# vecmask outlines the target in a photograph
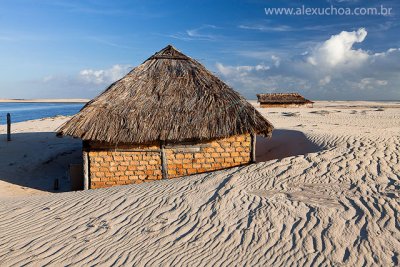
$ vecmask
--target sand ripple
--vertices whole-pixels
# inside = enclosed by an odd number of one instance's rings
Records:
[[[220,266],[242,265],[277,266],[312,265],[331,266],[399,266],[400,248],[399,199],[400,189],[399,136],[382,134],[370,135],[309,131],[306,136],[316,144],[325,148],[321,151],[304,155],[294,156],[214,173],[194,176],[181,179],[106,189],[4,200],[0,202],[0,266],[43,265],[112,265],[195,266],[199,265]]]

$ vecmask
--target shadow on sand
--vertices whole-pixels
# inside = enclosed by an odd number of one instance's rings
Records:
[[[321,151],[323,148],[310,141],[301,131],[289,130],[277,129],[273,131],[272,139],[267,139],[261,136],[257,136],[256,143],[256,158],[257,162],[261,162],[270,160],[286,158],[287,157],[306,154]]]
[[[67,175],[68,173],[69,164],[74,163],[79,163],[82,161],[81,152],[81,141],[70,138],[60,138],[56,137],[54,132],[33,132],[29,133],[14,133],[10,142],[6,142],[6,135],[0,135],[0,180],[1,180],[18,186],[9,190],[25,190],[34,189],[51,192],[61,192],[70,191],[70,183]],[[59,182],[59,190],[54,191],[54,181],[57,178]],[[3,192],[2,195],[13,195],[13,192],[4,192],[0,187],[0,193]]]

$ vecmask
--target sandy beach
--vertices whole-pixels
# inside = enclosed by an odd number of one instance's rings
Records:
[[[400,172],[400,102],[319,101],[311,108],[288,108],[258,109],[276,128],[270,140],[257,138],[257,163],[215,172],[168,180],[102,189],[60,193],[69,189],[68,164],[81,162],[81,140],[55,137],[54,131],[69,117],[50,118],[13,124],[12,142],[6,142],[4,125],[0,133],[0,266],[41,265],[59,266],[116,265],[140,266],[149,265],[232,266],[295,266],[299,265],[344,266],[398,266],[400,259],[400,224],[399,220]],[[54,179],[60,179],[60,190],[55,192],[53,188]]]

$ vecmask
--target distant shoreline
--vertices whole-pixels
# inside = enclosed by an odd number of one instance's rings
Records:
[[[85,103],[91,100],[87,99],[0,99],[0,103]]]

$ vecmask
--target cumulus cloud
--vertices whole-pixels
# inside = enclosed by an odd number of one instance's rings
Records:
[[[49,97],[60,98],[65,97],[67,98],[75,95],[81,97],[85,97],[89,98],[93,97],[112,83],[123,77],[127,73],[131,70],[131,65],[123,65],[117,64],[105,69],[92,69],[94,68],[83,69],[74,75],[48,75],[39,80],[34,80],[26,81],[30,88],[34,97],[38,97],[36,92],[46,92],[45,97]],[[27,94],[30,92],[23,92]]]
[[[254,66],[225,66],[221,63],[217,63],[216,66],[219,72],[220,72],[224,75],[228,76],[233,74],[236,75],[245,76],[250,73],[254,71],[258,72],[263,71],[270,69],[270,67],[263,64],[259,64]]]
[[[321,80],[320,78],[319,85],[323,86],[329,84],[331,81],[331,77],[332,76],[328,75],[326,76],[322,79]]]
[[[233,66],[226,65],[218,62],[216,67],[222,78],[226,80],[229,84],[250,98],[255,98],[255,94],[260,92],[297,91],[312,98],[323,99],[400,99],[400,48],[392,48],[382,52],[373,52],[354,48],[356,43],[361,43],[367,38],[367,29],[361,28],[356,31],[343,31],[315,45],[310,50],[298,55],[276,56],[271,56],[269,62],[265,57],[262,66],[269,66],[265,68],[257,68],[260,64],[253,65]]]
[[[87,69],[81,70],[79,73],[79,79],[80,79],[85,82],[91,84],[99,85],[109,83],[111,83],[121,78],[130,70],[131,66],[127,65],[119,65],[117,64],[108,69],[99,69],[101,70]]]
[[[364,62],[368,57],[368,53],[360,49],[356,50],[352,49],[354,44],[363,42],[367,35],[367,31],[363,28],[360,28],[359,30],[351,32],[342,31],[340,34],[331,36],[331,38],[320,45],[313,51],[311,56],[307,58],[308,62],[314,65],[330,66],[331,67],[347,65],[358,65]]]

